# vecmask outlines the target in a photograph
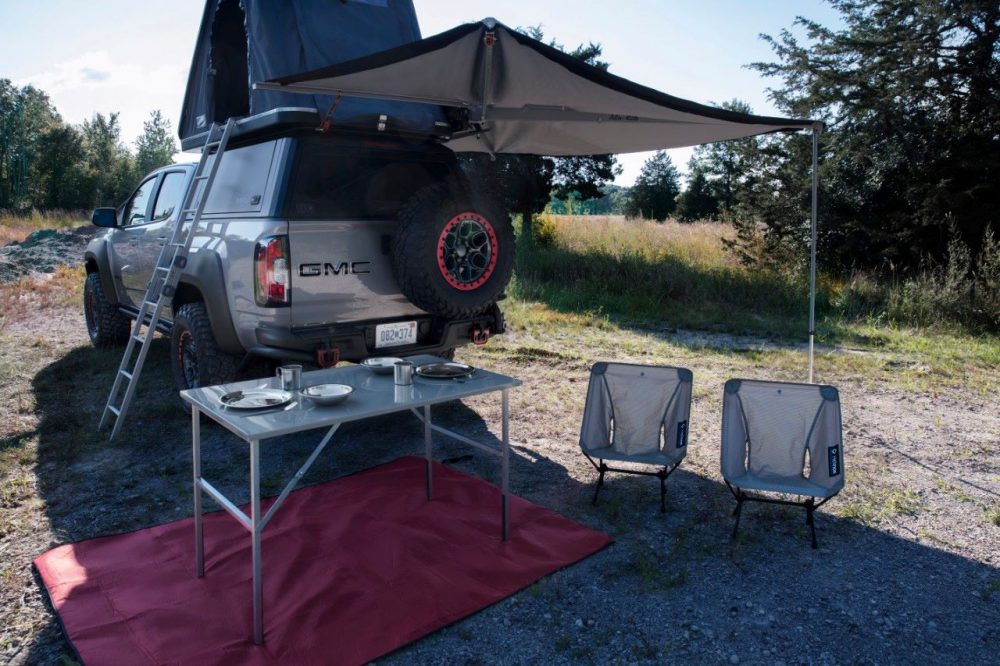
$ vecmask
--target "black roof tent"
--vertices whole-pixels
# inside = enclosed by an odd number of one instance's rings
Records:
[[[326,115],[335,97],[324,94],[305,96],[269,91],[252,91],[251,82],[271,79],[350,60],[421,39],[412,0],[207,0],[193,57],[178,130],[183,150],[201,146],[210,124],[234,117],[260,116],[255,125],[270,123],[273,130],[308,122],[302,114],[281,113],[263,116],[272,110],[299,107],[312,109],[315,122]],[[334,125],[375,131],[382,115],[388,132],[434,134],[444,121],[442,111],[436,107],[395,101],[345,98],[337,105],[333,118]],[[245,135],[248,127],[244,125],[239,130]]]

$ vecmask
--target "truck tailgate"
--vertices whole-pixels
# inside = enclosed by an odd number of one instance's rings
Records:
[[[297,220],[289,224],[289,248],[291,276],[291,322],[293,327],[315,326],[376,319],[381,320],[426,314],[401,295],[393,270],[391,255],[388,251],[388,241],[397,226],[394,220],[345,221],[341,222]]]

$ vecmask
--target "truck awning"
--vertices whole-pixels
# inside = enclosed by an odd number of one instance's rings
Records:
[[[427,103],[450,108],[453,132],[445,145],[457,152],[515,153],[560,156],[636,152],[690,146],[775,132],[809,129],[819,125],[818,121],[742,114],[692,102],[641,85],[599,69],[489,18],[480,22],[464,24],[438,35],[335,65],[255,84],[255,89]]]

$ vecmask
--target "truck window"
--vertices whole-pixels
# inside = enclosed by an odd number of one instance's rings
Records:
[[[125,226],[138,225],[146,223],[146,214],[151,194],[157,177],[153,176],[141,184],[132,197],[126,206],[125,212],[122,218]]]
[[[156,198],[153,214],[152,221],[162,221],[170,218],[177,207],[181,205],[181,199],[184,192],[185,172],[170,172],[165,175]]]
[[[450,157],[433,149],[407,150],[357,142],[347,143],[320,137],[300,140],[296,149],[290,185],[285,200],[285,215],[290,218],[365,219],[394,217],[405,201],[421,187],[445,178],[450,170]]]

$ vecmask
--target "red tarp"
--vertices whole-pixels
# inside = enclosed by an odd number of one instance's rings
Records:
[[[250,534],[225,512],[206,515],[206,576],[200,580],[194,575],[193,520],[189,518],[135,532],[58,547],[36,558],[35,564],[72,643],[86,664],[321,664],[366,662],[510,595],[547,574],[586,557],[610,543],[610,538],[527,501],[512,498],[510,540],[499,541],[500,499],[497,487],[436,463],[434,470],[435,500],[426,502],[423,459],[408,457],[361,473],[292,493],[263,533],[265,646],[252,645]]]

